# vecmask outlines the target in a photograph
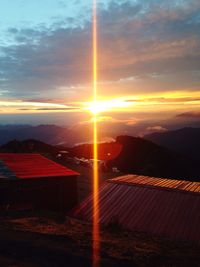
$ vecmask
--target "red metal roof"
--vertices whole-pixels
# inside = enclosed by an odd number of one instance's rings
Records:
[[[128,175],[107,181],[99,190],[99,194],[100,216],[99,223],[106,224],[116,221],[124,228],[172,238],[172,239],[191,240],[200,241],[200,183],[196,182],[182,181],[148,177],[132,175]],[[92,197],[90,196],[73,212],[73,216],[83,220],[92,221],[93,212],[92,203]]]
[[[17,178],[24,179],[35,178],[46,177],[50,177],[69,176],[78,175],[78,173],[67,168],[48,159],[44,157],[39,154],[28,154],[4,153],[0,153],[0,158],[16,176]]]

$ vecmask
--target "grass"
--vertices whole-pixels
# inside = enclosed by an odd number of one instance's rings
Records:
[[[32,264],[38,266],[64,266],[64,261],[70,260],[72,264],[67,266],[74,266],[75,262],[81,266],[91,266],[91,244],[92,230],[91,225],[70,218],[66,218],[61,222],[55,216],[32,214],[32,217],[12,218],[8,218],[0,223],[0,238],[0,245],[5,244],[5,239],[10,240],[8,252],[0,250],[0,254],[5,263],[6,252],[9,254],[9,259],[14,261],[18,260],[20,264],[26,262],[28,266]],[[147,266],[158,267],[163,266],[167,267],[178,266],[200,266],[200,245],[192,243],[174,241],[158,237],[148,235],[144,233],[125,231],[117,223],[101,229],[101,250],[102,266],[136,266],[140,267]],[[55,255],[48,258],[49,260],[44,257],[49,251]],[[28,259],[21,252],[28,247],[29,251],[26,252]],[[40,256],[42,265],[37,261],[38,255]],[[0,260],[0,266],[11,266],[9,265],[1,265],[1,258]],[[13,265],[16,266],[24,266],[22,265]],[[25,242],[26,246],[22,246]]]

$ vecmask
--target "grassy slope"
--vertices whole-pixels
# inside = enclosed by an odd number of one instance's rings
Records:
[[[60,218],[55,217],[32,215],[32,217],[14,218],[1,219],[0,226],[0,266],[51,266],[91,266],[91,226],[71,219],[64,220]],[[150,266],[154,267],[159,266],[200,266],[200,245],[196,245],[191,243],[177,242],[157,237],[152,237],[142,233],[124,231],[116,226],[101,229],[101,248],[102,266]]]

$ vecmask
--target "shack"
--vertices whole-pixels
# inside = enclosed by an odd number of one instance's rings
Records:
[[[72,208],[77,204],[77,179],[78,173],[63,166],[39,154],[32,154],[0,153],[0,206],[9,209],[22,208],[45,209],[57,211],[64,211],[66,212]]]

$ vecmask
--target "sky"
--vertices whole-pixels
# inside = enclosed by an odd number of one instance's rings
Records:
[[[136,124],[140,121],[150,118],[155,121],[164,120],[179,120],[187,122],[191,120],[200,121],[200,0],[129,0],[99,0],[97,9],[98,17],[98,107],[101,114],[99,121],[114,123],[120,122]],[[10,1],[0,0],[0,115],[0,123],[16,123],[17,119],[23,118],[22,122],[47,123],[55,122],[55,116],[59,123],[83,123],[83,117],[80,113],[89,113],[88,108],[91,112],[92,90],[92,0],[69,0],[14,0]],[[164,130],[162,126],[156,124],[151,126],[158,130]]]

